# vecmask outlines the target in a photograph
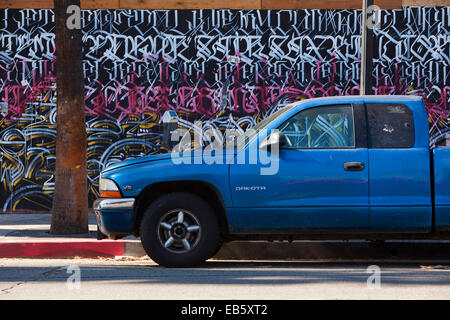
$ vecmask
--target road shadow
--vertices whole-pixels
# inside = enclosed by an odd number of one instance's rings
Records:
[[[100,264],[87,263],[80,260],[78,265],[80,273],[81,281],[93,281],[135,284],[231,285],[304,285],[322,283],[349,283],[366,284],[369,276],[374,273],[367,268],[374,263],[345,264],[337,264],[333,262],[285,262],[270,261],[264,262],[209,261],[196,268],[164,268],[152,263],[128,261],[122,264],[105,261]],[[382,284],[420,285],[445,286],[450,284],[450,264],[438,267],[415,265],[399,265],[378,263]],[[78,261],[72,261],[65,264],[49,267],[31,266],[27,263],[19,267],[0,266],[0,283],[5,282],[65,282],[73,274],[67,270],[67,265]]]

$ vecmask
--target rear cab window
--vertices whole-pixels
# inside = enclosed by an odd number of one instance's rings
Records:
[[[403,104],[393,103],[366,103],[368,132],[368,144],[369,148],[410,148],[414,146],[415,139],[415,135],[413,114],[409,107]]]

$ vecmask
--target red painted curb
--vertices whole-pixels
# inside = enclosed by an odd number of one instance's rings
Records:
[[[125,242],[121,241],[72,241],[66,242],[50,241],[48,242],[4,242],[0,243],[0,258],[62,258],[81,257],[85,258],[108,257],[120,256],[124,255],[125,249]]]

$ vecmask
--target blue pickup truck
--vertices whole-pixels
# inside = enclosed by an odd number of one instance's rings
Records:
[[[238,240],[359,239],[373,240],[396,239],[450,239],[450,229],[450,148],[443,146],[430,148],[427,113],[422,98],[413,96],[346,96],[309,99],[292,103],[270,115],[235,140],[232,148],[225,148],[221,155],[226,161],[208,161],[208,155],[197,161],[203,154],[180,152],[141,157],[114,164],[102,172],[99,184],[101,198],[93,203],[99,229],[112,240],[132,234],[139,237],[148,255],[160,265],[171,267],[194,266],[212,257],[224,242]],[[252,151],[257,150],[260,157],[273,162],[249,161]],[[235,159],[248,159],[240,162]]]

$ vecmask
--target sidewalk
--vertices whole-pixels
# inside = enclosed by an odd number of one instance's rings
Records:
[[[213,259],[228,260],[302,260],[323,261],[332,260],[333,262],[364,261],[374,260],[410,262],[419,261],[443,261],[450,262],[450,241],[437,241],[389,241],[383,244],[375,244],[365,241],[296,241],[292,243],[282,242],[252,241],[252,242],[238,241],[224,244],[222,248]],[[89,234],[64,236],[49,234],[51,219],[51,214],[0,214],[0,258],[92,258],[105,257],[109,258],[118,257],[140,257],[147,256],[138,238],[130,236],[120,240],[97,240],[97,229],[95,215],[89,214]]]
[[[88,220],[89,222],[89,234],[75,235],[55,235],[49,234],[51,219],[51,214],[0,214],[0,258],[18,258],[22,257],[35,258],[71,258],[75,257],[90,258],[105,257],[128,256],[144,256],[145,254],[139,240],[132,236],[119,240],[97,240],[97,229],[95,215],[90,213]]]

